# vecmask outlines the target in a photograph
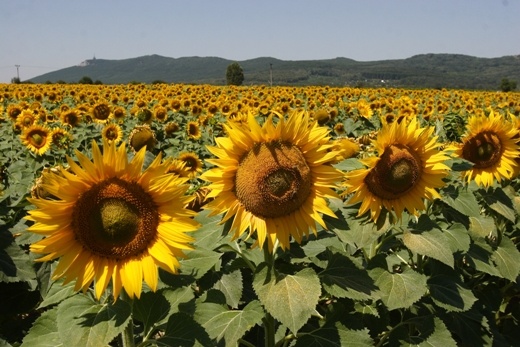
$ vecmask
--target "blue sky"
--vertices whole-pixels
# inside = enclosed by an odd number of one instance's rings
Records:
[[[176,58],[188,56],[215,56],[238,61],[267,56],[287,60],[307,60],[343,57],[364,61],[407,58],[416,54],[435,53],[456,53],[488,58],[520,54],[520,0],[265,0],[261,1],[243,0],[155,0],[144,1],[122,0],[0,0],[0,83],[6,83],[16,76],[16,65],[20,65],[19,74],[22,80],[48,72],[75,65],[93,57],[107,59],[123,59],[155,54]]]

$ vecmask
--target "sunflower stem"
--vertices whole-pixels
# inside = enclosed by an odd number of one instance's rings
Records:
[[[264,328],[265,343],[265,347],[275,347],[275,321],[271,314],[266,310],[264,318],[262,319]],[[277,245],[275,244],[273,248],[272,252],[270,251],[267,243],[265,243],[263,247],[264,255],[264,259],[270,271],[274,270],[274,254]]]
[[[121,300],[125,301],[130,305],[131,311],[131,317],[130,321],[122,333],[122,337],[123,347],[135,347],[134,334],[134,326],[132,316],[133,318],[133,301],[128,295],[125,290],[122,290],[120,295],[121,299]]]

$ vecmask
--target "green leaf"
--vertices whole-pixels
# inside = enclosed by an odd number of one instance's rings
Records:
[[[434,317],[434,330],[432,334],[423,342],[417,345],[412,346],[424,347],[428,347],[451,346],[457,346],[457,342],[454,340],[446,326],[440,318]]]
[[[106,345],[122,332],[128,324],[131,324],[131,308],[127,302],[120,300],[113,304],[99,304],[85,295],[79,294],[69,298],[58,305],[57,316],[57,325],[61,341],[66,345],[71,346],[90,346],[94,347]]]
[[[343,229],[339,228],[333,229],[340,239],[342,241],[358,248],[363,248],[368,247],[388,230],[388,227],[384,226],[382,228],[378,228],[376,224],[371,222],[363,223],[358,220],[349,220],[348,229]]]
[[[499,187],[494,188],[490,187],[487,191],[481,189],[480,191],[487,205],[492,209],[506,218],[512,222],[516,222],[515,221],[516,216],[513,204],[511,198],[507,196],[503,189]]]
[[[453,276],[444,275],[435,275],[431,277],[427,281],[431,297],[436,304],[450,312],[451,311],[461,312],[469,310],[478,299],[473,294],[471,290],[467,289],[459,279]]]
[[[197,279],[199,279],[212,268],[216,265],[220,258],[221,254],[217,252],[207,249],[201,248],[197,248],[192,251],[186,252],[187,258],[180,261],[181,266],[180,271],[183,274],[188,274],[193,276]]]
[[[194,237],[195,240],[194,245],[198,248],[200,247],[208,249],[214,249],[219,243],[223,238],[222,232],[223,226],[219,223],[222,219],[222,215],[216,215],[211,217],[207,216],[212,212],[209,210],[201,210],[194,219],[201,224],[201,227],[192,233],[190,233],[190,236]]]
[[[300,271],[293,275],[281,274],[275,277],[267,266],[264,264],[257,268],[253,281],[253,287],[261,302],[265,308],[273,317],[286,326],[295,334],[307,321],[315,311],[317,305],[321,294],[321,288],[319,279],[315,272],[311,268],[307,268]]]
[[[170,307],[169,303],[161,293],[146,292],[141,294],[140,299],[133,301],[133,310],[134,318],[138,320],[144,324],[144,335],[148,335],[150,330],[152,329],[155,323],[164,318],[168,314]]]
[[[401,273],[392,273],[380,268],[375,268],[369,272],[375,283],[380,289],[381,299],[386,306],[390,310],[401,308],[408,308],[422,297],[427,291],[427,277],[408,268],[407,268]]]
[[[197,304],[195,315],[195,320],[202,325],[210,337],[219,341],[223,338],[226,342],[226,346],[236,346],[237,341],[248,331],[254,326],[260,323],[264,316],[264,312],[260,304],[257,300],[253,300],[245,306],[243,310],[229,310],[223,305],[211,302],[203,302]]]
[[[69,297],[73,296],[75,294],[74,287],[75,283],[71,282],[63,286],[63,279],[60,280],[52,282],[48,292],[46,294],[43,301],[40,304],[38,308],[44,308],[53,305],[58,304]]]
[[[36,319],[28,333],[23,340],[22,347],[58,347],[64,345],[61,340],[58,331],[57,323],[56,323],[58,312],[58,307],[42,312],[41,316]]]
[[[168,320],[164,335],[157,341],[160,346],[179,346],[202,347],[216,346],[216,344],[212,342],[208,334],[205,329],[190,316],[185,313],[179,312],[171,315]]]
[[[511,281],[515,282],[520,272],[520,252],[517,248],[515,244],[507,237],[503,236],[499,246],[497,248],[492,255],[492,259],[495,263],[501,277],[508,279]]]
[[[227,304],[232,308],[238,308],[239,303],[242,296],[243,285],[242,280],[242,274],[240,270],[236,270],[228,274],[223,274],[219,281],[212,287],[219,290],[225,295]]]
[[[329,253],[329,261],[326,269],[319,274],[324,288],[327,292],[337,297],[344,298],[344,297],[359,300],[377,299],[379,296],[378,289],[373,280],[366,271],[358,268],[347,256],[334,252],[331,256]]]
[[[471,239],[466,228],[465,228],[463,224],[455,223],[445,230],[444,228],[444,233],[448,240],[452,253],[461,252],[465,253],[470,249]]]
[[[452,186],[448,186],[443,192],[444,192],[442,201],[457,211],[464,215],[469,216],[478,217],[480,214],[480,207],[473,193],[468,189],[460,187],[456,188]]]
[[[0,282],[14,282],[35,280],[36,276],[33,266],[34,263],[30,256],[21,249],[17,244],[13,242],[5,248],[0,250]]]
[[[498,270],[495,266],[491,258],[493,251],[491,247],[484,241],[476,241],[470,245],[470,248],[465,257],[465,262],[470,266],[477,270],[491,275],[497,276],[501,276]]]
[[[345,327],[341,323],[337,322],[335,325],[327,324],[309,333],[305,333],[300,337],[297,340],[294,347],[340,347],[344,346],[353,347],[359,347],[372,346],[374,342],[370,337],[368,329],[358,330],[352,330]]]
[[[416,232],[412,230],[406,230],[402,236],[403,242],[408,249],[412,252],[430,257],[439,261],[453,268],[454,266],[454,258],[451,249],[449,239],[443,232],[437,229],[433,229],[428,231]]]
[[[470,235],[476,238],[484,238],[488,236],[492,233],[496,233],[496,227],[495,220],[491,217],[482,215],[477,217],[469,217],[470,225],[469,229]]]

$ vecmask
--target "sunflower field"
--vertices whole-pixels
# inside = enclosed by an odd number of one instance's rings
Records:
[[[0,346],[278,346],[516,346],[520,338],[520,94],[483,91],[380,89],[338,87],[226,86],[167,84],[92,85],[54,84],[3,84],[0,93]]]

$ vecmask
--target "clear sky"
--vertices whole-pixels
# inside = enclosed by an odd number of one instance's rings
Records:
[[[215,56],[238,61],[267,56],[287,60],[309,60],[342,57],[363,61],[407,58],[417,54],[436,53],[450,53],[492,58],[520,54],[520,0],[231,0],[150,0],[146,1],[122,0],[0,0],[0,83],[9,82],[18,73],[15,65],[19,65],[19,77],[23,80],[48,72],[75,65],[93,57],[105,59],[123,59],[155,54],[174,58],[190,56]]]

